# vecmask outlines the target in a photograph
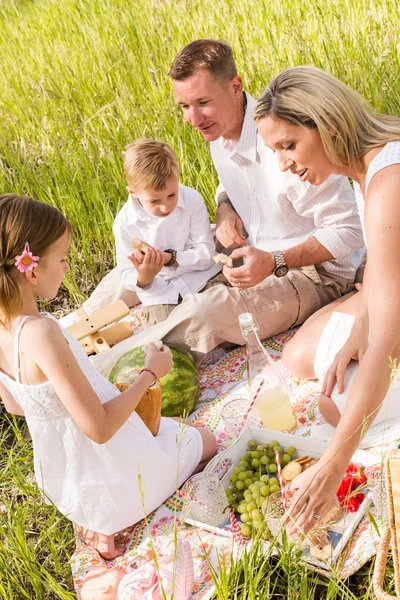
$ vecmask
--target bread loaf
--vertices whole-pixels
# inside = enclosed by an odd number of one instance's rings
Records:
[[[161,385],[159,381],[156,381],[153,385],[148,388],[140,400],[135,410],[139,416],[155,437],[158,434],[161,418],[162,397],[161,390]],[[140,372],[138,369],[133,369],[118,376],[115,386],[117,387],[120,392],[124,392],[136,379]]]

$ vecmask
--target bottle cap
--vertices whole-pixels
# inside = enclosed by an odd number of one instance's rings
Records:
[[[242,326],[248,326],[254,323],[253,315],[250,313],[242,313],[239,317],[239,324]]]

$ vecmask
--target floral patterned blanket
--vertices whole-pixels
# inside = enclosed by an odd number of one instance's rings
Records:
[[[126,539],[126,550],[124,555],[111,563],[104,561],[95,550],[77,541],[77,548],[71,560],[75,588],[78,595],[84,577],[93,566],[119,565],[128,573],[139,567],[151,557],[151,545],[156,548],[159,537],[171,535],[176,526],[181,537],[190,540],[195,564],[195,587],[193,597],[197,600],[209,598],[212,593],[213,585],[210,569],[210,565],[218,572],[218,562],[223,556],[228,567],[232,548],[232,539],[210,533],[183,523],[182,512],[183,501],[176,493],[147,518],[125,533]],[[189,418],[189,423],[208,427],[217,437],[218,451],[224,450],[231,442],[224,429],[219,413],[220,402],[225,403],[230,394],[238,391],[246,382],[246,349],[241,347],[229,352],[219,348],[211,352],[200,365],[200,395],[196,411]],[[296,435],[310,436],[310,425],[322,422],[317,405],[318,391],[316,382],[296,380],[285,372],[285,377],[291,393],[293,408],[297,416],[298,426]],[[339,569],[340,576],[344,578],[354,573],[375,554],[379,537],[373,524],[368,517],[364,517],[351,539]],[[278,360],[285,344],[295,332],[289,331],[265,341],[265,346],[272,356]],[[145,327],[140,307],[135,307],[128,318],[134,331],[138,332]],[[372,507],[372,513],[376,523],[381,526],[381,518]]]

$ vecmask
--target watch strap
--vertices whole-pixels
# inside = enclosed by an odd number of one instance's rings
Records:
[[[164,251],[170,254],[171,254],[171,259],[163,266],[169,267],[173,267],[177,265],[177,258],[176,260],[177,255],[177,251],[172,249],[168,249]]]
[[[272,251],[273,256],[274,256],[275,262],[274,275],[278,269],[282,267],[288,268],[282,251],[278,250],[274,251]]]

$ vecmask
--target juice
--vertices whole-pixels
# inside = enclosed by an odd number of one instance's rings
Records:
[[[272,388],[268,389],[262,389],[256,400],[255,406],[258,414],[265,428],[268,429],[281,431],[290,430],[295,424],[295,420],[288,395],[282,390],[278,388]]]

